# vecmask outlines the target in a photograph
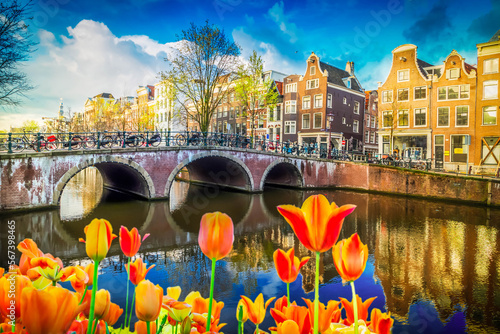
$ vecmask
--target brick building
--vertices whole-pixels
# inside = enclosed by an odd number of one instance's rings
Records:
[[[371,91],[365,91],[365,106],[364,131],[363,152],[368,154],[371,156],[378,154],[378,133],[377,135],[378,127],[378,93],[375,89]]]

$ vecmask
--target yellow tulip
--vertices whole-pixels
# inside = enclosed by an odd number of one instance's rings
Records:
[[[110,295],[109,291],[102,289],[96,292],[95,302],[94,315],[95,319],[102,319],[109,311],[111,303],[110,299]]]
[[[148,280],[143,280],[137,285],[136,290],[136,303],[135,305],[136,315],[138,319],[146,322],[151,321],[155,321],[159,316],[162,306],[163,293],[163,289],[158,285],[155,286],[153,283]]]
[[[85,242],[87,255],[97,263],[103,260],[106,256],[109,249],[111,245],[112,240],[118,236],[112,234],[112,226],[107,220],[103,219],[94,219],[90,224],[85,227],[84,231],[86,235],[86,240],[80,239],[81,242]]]

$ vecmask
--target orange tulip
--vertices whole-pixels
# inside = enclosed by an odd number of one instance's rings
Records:
[[[11,275],[0,277],[0,314],[9,319],[9,321],[17,319],[21,317],[22,296],[22,292],[25,288],[32,287],[32,283],[28,277],[14,274],[15,275]],[[14,291],[14,296],[12,296],[12,291]]]
[[[319,303],[319,316],[318,329],[320,333],[326,332],[330,327],[331,322],[332,324],[332,319],[336,311],[340,314],[341,309],[339,308],[340,302],[336,301],[330,300],[325,308],[325,306],[323,303]],[[308,299],[303,298],[306,303],[307,304],[310,316],[310,319],[314,319],[314,303]]]
[[[118,320],[122,314],[123,314],[124,310],[114,303],[110,303],[109,309],[108,311],[102,318],[109,326],[113,326]]]
[[[285,219],[291,226],[301,243],[308,249],[315,252],[324,252],[330,249],[334,245],[337,240],[345,217],[351,213],[356,207],[355,205],[346,205],[339,207],[333,202],[330,204],[324,195],[313,195],[306,199],[301,208],[296,207],[292,205],[284,205],[278,206],[278,210]]]
[[[136,306],[135,304],[136,315],[139,320],[146,321],[155,321],[159,316],[162,306],[163,293],[163,289],[159,285],[155,285],[148,280],[143,280],[137,285],[136,290]]]
[[[130,263],[130,268],[126,263],[125,266],[128,272],[130,272],[130,280],[134,285],[138,285],[139,283],[145,279],[145,277],[149,271],[150,270],[155,267],[155,265],[151,265],[148,269],[140,257],[134,261],[134,262]]]
[[[37,245],[32,239],[26,238],[21,242],[17,245],[18,250],[22,253],[19,264],[20,269],[22,274],[26,275],[27,271],[31,268],[30,260],[36,257],[40,257],[44,255],[42,251],[38,249]]]
[[[230,217],[226,214],[218,212],[207,213],[202,216],[198,240],[199,245],[202,251],[208,258],[218,260],[228,255],[232,248],[234,237],[234,230],[233,223]]]
[[[292,305],[282,308],[281,311],[273,307],[270,312],[273,318],[278,326],[288,320],[291,320],[297,324],[299,329],[299,333],[304,334],[310,334],[312,327],[312,323],[308,309],[303,306]]]
[[[108,312],[111,304],[109,291],[102,289],[96,292],[95,301],[94,315],[94,319],[102,319]]]
[[[248,311],[245,303],[244,303],[242,299],[239,300],[236,310],[236,317],[239,322],[245,323],[248,319]],[[240,318],[240,308],[242,309],[241,316]]]
[[[193,309],[192,310],[193,313],[197,313],[201,314],[208,313],[209,303],[209,298],[204,298],[200,296],[201,297],[194,298],[192,305]],[[213,300],[213,307],[211,316],[215,319],[219,319],[220,317],[221,310],[222,310],[224,306],[224,302],[217,302],[214,298]]]
[[[310,257],[305,257],[300,260],[294,256],[294,249],[292,248],[286,252],[280,249],[276,250],[273,255],[275,265],[278,275],[283,282],[287,283],[291,283],[295,281],[298,275],[301,268],[306,264]]]
[[[187,317],[190,315],[192,309],[191,305],[188,304],[184,302],[174,301],[173,301],[167,305],[163,306],[168,310],[168,315],[176,322],[181,322]]]
[[[192,318],[192,333],[205,333],[203,334],[210,333],[219,333],[220,329],[226,325],[225,323],[221,324],[219,324],[219,319],[216,319],[211,322],[210,331],[206,331],[207,320],[208,314],[203,314],[193,313]]]
[[[337,243],[332,250],[334,263],[337,270],[344,282],[353,281],[359,278],[365,269],[368,256],[368,247],[361,242],[357,233],[352,235],[352,236]]]
[[[371,304],[377,297],[370,298],[363,302],[360,297],[356,294],[357,307],[358,311],[358,321],[362,320],[367,323],[368,314],[368,310]],[[339,298],[346,312],[346,317],[343,321],[345,325],[349,326],[354,323],[354,309],[351,301],[343,298]]]
[[[76,266],[80,269],[84,271],[86,275],[75,275],[69,278],[72,286],[75,290],[76,292],[83,293],[87,288],[93,284],[93,279],[94,263],[92,262],[85,266],[84,268],[80,266]]]
[[[88,256],[97,263],[103,260],[106,256],[109,249],[111,245],[112,240],[118,236],[112,234],[112,226],[107,220],[103,219],[94,219],[90,224],[85,227],[84,231],[86,235],[86,240],[80,239],[81,242],[85,242],[86,246],[86,251]]]
[[[147,323],[143,321],[137,321],[135,324],[135,332],[138,334],[147,334]],[[150,333],[156,333],[157,329],[156,328],[156,322],[150,322]]]
[[[124,226],[121,226],[119,234],[119,240],[120,246],[124,255],[128,257],[132,257],[136,255],[141,245],[141,238],[138,231],[135,227],[130,231]],[[142,242],[147,238],[150,234],[146,234],[142,239]]]
[[[301,334],[298,324],[292,320],[287,320],[282,323],[278,325],[277,329],[277,333],[280,334]]]
[[[275,297],[270,298],[264,305],[264,298],[261,292],[257,297],[254,302],[245,296],[241,296],[242,299],[247,308],[248,312],[248,319],[257,325],[263,322],[264,318],[265,318],[266,310],[268,306],[275,298]]]
[[[393,325],[394,321],[390,316],[390,312],[386,313],[382,313],[380,309],[374,308],[371,313],[370,319],[371,321],[369,326],[372,331],[377,333],[380,334],[389,334]]]
[[[21,315],[28,315],[22,317],[22,322],[26,329],[31,334],[58,334],[65,333],[71,325],[77,314],[81,312],[85,306],[85,304],[78,305],[79,301],[75,294],[63,288],[49,286],[44,290],[40,290],[30,287],[25,288],[22,293],[21,302]]]

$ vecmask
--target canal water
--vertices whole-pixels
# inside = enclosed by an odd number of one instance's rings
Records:
[[[376,296],[372,306],[390,312],[395,320],[394,333],[454,333],[477,332],[500,333],[500,210],[467,205],[347,191],[304,191],[270,188],[259,194],[252,195],[226,191],[213,187],[200,187],[177,181],[171,189],[171,200],[150,202],[137,200],[123,194],[102,189],[102,179],[95,169],[89,168],[77,175],[64,189],[60,210],[13,214],[1,217],[1,252],[7,255],[7,220],[15,220],[17,242],[29,237],[36,241],[42,251],[60,257],[66,265],[89,264],[84,245],[77,238],[84,237],[83,228],[94,218],[104,218],[110,221],[116,235],[121,225],[138,228],[141,234],[150,233],[138,255],[149,265],[155,265],[146,278],[166,289],[170,286],[182,286],[182,298],[191,290],[199,290],[204,297],[209,296],[210,263],[198,247],[197,236],[201,216],[206,212],[221,211],[230,215],[235,225],[235,238],[233,250],[228,257],[217,262],[214,298],[225,303],[220,322],[229,324],[221,330],[226,333],[236,333],[236,306],[242,294],[254,299],[261,292],[266,299],[286,295],[286,285],[280,281],[274,269],[273,252],[278,248],[287,249],[294,247],[298,257],[312,256],[300,243],[289,226],[275,209],[280,204],[300,205],[309,195],[321,193],[339,205],[356,204],[358,209],[345,219],[340,238],[346,238],[357,231],[370,253],[365,272],[356,282],[356,290],[363,300]],[[126,293],[125,257],[121,253],[117,239],[103,263],[98,286],[111,291],[112,301],[124,306]],[[331,251],[322,254],[320,270],[320,300],[325,303],[330,299],[351,298],[350,286],[344,286],[334,267]],[[291,298],[301,305],[305,304],[301,298],[314,298],[314,261],[309,261],[291,287]],[[261,329],[266,329],[275,324],[268,311]],[[248,322],[244,333],[252,333],[255,327]],[[6,258],[2,257],[0,265],[5,268]]]

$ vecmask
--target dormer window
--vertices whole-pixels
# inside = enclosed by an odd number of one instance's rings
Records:
[[[448,69],[446,73],[446,77],[448,80],[452,80],[457,79],[460,77],[460,69],[458,68],[451,68],[453,69]]]
[[[310,75],[315,75],[315,66],[311,66],[310,69]]]
[[[409,69],[404,69],[406,70],[402,70],[398,71],[398,82],[410,81],[409,80]]]

